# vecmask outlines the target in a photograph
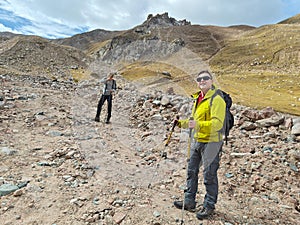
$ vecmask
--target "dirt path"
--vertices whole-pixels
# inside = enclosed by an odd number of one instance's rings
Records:
[[[25,224],[54,224],[73,225],[94,224],[113,225],[117,224],[162,225],[168,224],[179,225],[183,217],[185,225],[217,224],[297,224],[299,220],[299,213],[296,209],[299,186],[299,175],[281,161],[282,154],[288,160],[288,155],[284,155],[287,150],[283,148],[288,143],[277,141],[272,144],[274,151],[281,153],[273,155],[259,152],[245,158],[235,158],[230,155],[233,151],[246,152],[250,146],[259,145],[257,139],[251,140],[237,129],[234,136],[241,138],[224,147],[219,174],[220,190],[216,213],[210,220],[198,221],[194,213],[180,211],[173,207],[173,201],[183,197],[182,187],[186,176],[186,168],[185,153],[187,141],[187,133],[176,128],[169,146],[164,149],[165,137],[169,133],[166,129],[166,122],[151,120],[150,130],[142,130],[143,120],[136,124],[134,119],[137,112],[134,106],[140,96],[129,86],[124,85],[114,100],[112,124],[98,123],[94,122],[99,88],[94,81],[84,82],[77,85],[23,77],[2,79],[1,94],[7,98],[6,106],[0,109],[1,132],[0,143],[0,184],[7,183],[15,184],[29,182],[26,186],[9,195],[0,197],[0,215],[4,225]],[[199,206],[205,193],[201,177],[197,198]],[[169,154],[167,159],[160,157],[161,150]],[[297,149],[299,145],[291,144],[288,149]],[[104,110],[101,120],[106,119]],[[233,178],[228,178],[227,174],[233,174]],[[261,143],[262,147],[269,144]]]

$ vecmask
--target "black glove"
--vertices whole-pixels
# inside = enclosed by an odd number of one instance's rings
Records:
[[[175,126],[178,125],[179,121],[179,116],[177,115],[173,121],[173,130]]]

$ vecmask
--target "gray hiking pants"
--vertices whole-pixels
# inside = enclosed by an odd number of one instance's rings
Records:
[[[203,175],[204,183],[206,190],[205,198],[204,199],[203,206],[210,209],[214,209],[217,202],[218,192],[218,180],[217,171],[219,167],[220,156],[220,152],[222,148],[223,142],[219,142],[203,143],[195,142],[191,147],[191,156],[188,164],[187,181],[187,189],[185,193],[185,202],[195,203],[196,194],[198,190],[198,179],[199,169],[202,164],[203,166]]]

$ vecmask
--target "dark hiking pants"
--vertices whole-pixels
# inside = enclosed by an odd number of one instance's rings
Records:
[[[112,105],[112,95],[102,95],[98,103],[97,112],[96,117],[100,117],[101,112],[102,108],[103,105],[106,100],[107,102],[107,108],[108,106],[107,114],[108,112],[106,120],[109,121],[111,117]]]
[[[202,164],[203,166],[203,175],[204,183],[206,190],[206,192],[203,204],[204,208],[214,209],[217,202],[218,192],[218,180],[217,171],[219,167],[220,157],[220,153],[223,143],[224,142],[219,142],[203,143],[195,142],[191,148],[191,155],[188,166],[187,179],[187,189],[185,193],[185,201],[191,203],[195,203],[196,194],[198,190],[198,179],[199,169]]]

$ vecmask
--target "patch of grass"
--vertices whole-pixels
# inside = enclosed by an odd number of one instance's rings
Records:
[[[273,108],[277,111],[283,112],[296,115],[300,115],[300,84],[299,75],[280,74],[276,74],[268,72],[263,72],[259,74],[250,73],[228,74],[217,77],[218,81],[223,89],[231,94],[234,102],[244,105],[259,109],[264,108],[269,106]]]
[[[300,25],[295,25],[278,24],[264,26],[246,33],[237,39],[233,39],[226,41],[225,48],[222,50],[210,60],[210,65],[212,70],[216,74],[221,87],[232,95],[235,102],[248,106],[258,108],[263,108],[269,106],[278,111],[298,115],[300,115],[300,75],[299,71],[300,63],[299,57],[300,45]]]
[[[300,43],[300,25],[280,25],[272,25],[264,26],[258,29],[247,32],[242,36],[237,39],[233,39],[226,41],[225,48],[220,51],[210,62],[210,64],[222,70],[226,70],[231,68],[252,69],[276,69],[280,68],[285,69],[300,65],[298,55]]]
[[[71,69],[70,72],[74,80],[77,82],[81,80],[85,80],[89,78],[90,78],[90,72],[86,70],[82,69]]]
[[[126,66],[121,70],[121,74],[127,79],[134,82],[139,83],[146,87],[150,88],[154,88],[165,92],[169,88],[173,88],[175,93],[187,96],[191,94],[191,91],[196,91],[197,89],[193,80],[191,76],[183,71],[169,64],[147,61],[148,62],[137,62]],[[170,75],[170,76],[163,74],[167,71]]]
[[[271,71],[264,71],[262,72],[239,72],[217,75],[216,78],[218,85],[232,96],[233,102],[239,104],[259,109],[270,107],[277,111],[296,115],[300,115],[300,74],[286,74],[274,73]],[[176,94],[187,96],[198,90],[191,76],[167,64],[151,62],[145,62],[141,63],[136,63],[124,67],[121,73],[127,79],[134,82],[138,82],[147,87],[151,86],[163,91],[170,87],[174,88]],[[161,79],[166,76],[162,74],[162,71],[167,71],[171,73],[171,77],[163,80]]]

